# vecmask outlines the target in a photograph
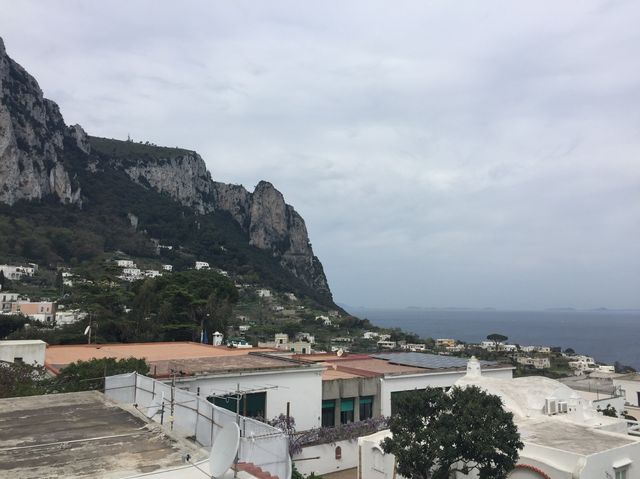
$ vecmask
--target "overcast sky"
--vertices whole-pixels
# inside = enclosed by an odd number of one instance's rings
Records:
[[[243,184],[251,190],[260,179],[270,180],[305,218],[316,254],[320,257],[337,301],[356,306],[451,306],[515,308],[578,307],[640,308],[640,2],[630,1],[369,1],[113,1],[105,2],[0,0],[0,31],[10,55],[35,75],[46,95],[58,103],[68,124],[80,123],[91,134],[195,149],[202,155],[216,180]]]

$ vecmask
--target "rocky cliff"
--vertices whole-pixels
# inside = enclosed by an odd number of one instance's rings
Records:
[[[7,56],[3,42],[0,37],[0,202],[12,204],[21,199],[39,199],[52,195],[64,203],[77,203],[81,201],[80,188],[70,175],[64,164],[64,137],[72,134],[65,125],[57,105],[53,102],[45,98],[35,79],[19,65]]]
[[[269,252],[284,268],[308,286],[330,298],[331,294],[321,263],[313,253],[304,221],[292,206],[285,203],[283,195],[268,182],[260,182],[252,193],[247,191],[243,186],[214,182],[201,156],[190,150],[91,137],[78,125],[67,128],[56,104],[44,98],[36,80],[6,55],[4,45],[0,38],[0,65],[1,93],[0,116],[0,202],[11,205],[20,200],[37,200],[51,196],[62,202],[82,205],[82,177],[87,174],[98,174],[106,169],[114,169],[125,173],[135,183],[165,195],[203,215],[219,211],[228,212],[246,234],[250,245]]]

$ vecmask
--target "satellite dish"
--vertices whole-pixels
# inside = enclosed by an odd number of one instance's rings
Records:
[[[211,452],[209,458],[209,466],[210,474],[215,478],[221,478],[233,463],[239,446],[240,432],[238,425],[235,423],[226,423],[213,442]]]
[[[344,352],[345,351],[341,348],[339,349],[338,349],[336,354],[337,354],[338,358],[339,357],[343,356]]]
[[[84,335],[86,335],[90,332],[91,328],[91,326],[87,326],[84,332]]]

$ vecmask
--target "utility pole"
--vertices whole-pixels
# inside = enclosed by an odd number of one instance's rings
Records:
[[[239,412],[240,408],[240,402],[243,397],[240,390],[240,385],[241,384],[237,383],[236,396],[236,424],[240,430],[240,416]],[[237,466],[239,459],[239,455],[237,450],[234,460],[234,478],[237,478]]]
[[[174,418],[174,413],[175,391],[175,383],[176,375],[175,370],[172,370],[171,394],[170,415],[171,430],[173,430]]]

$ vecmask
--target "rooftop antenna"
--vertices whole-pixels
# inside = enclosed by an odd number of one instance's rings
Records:
[[[240,437],[240,430],[238,425],[234,422],[229,422],[223,426],[221,431],[217,436],[212,445],[211,452],[209,458],[209,470],[212,477],[216,479],[224,476],[235,460],[239,445]]]

